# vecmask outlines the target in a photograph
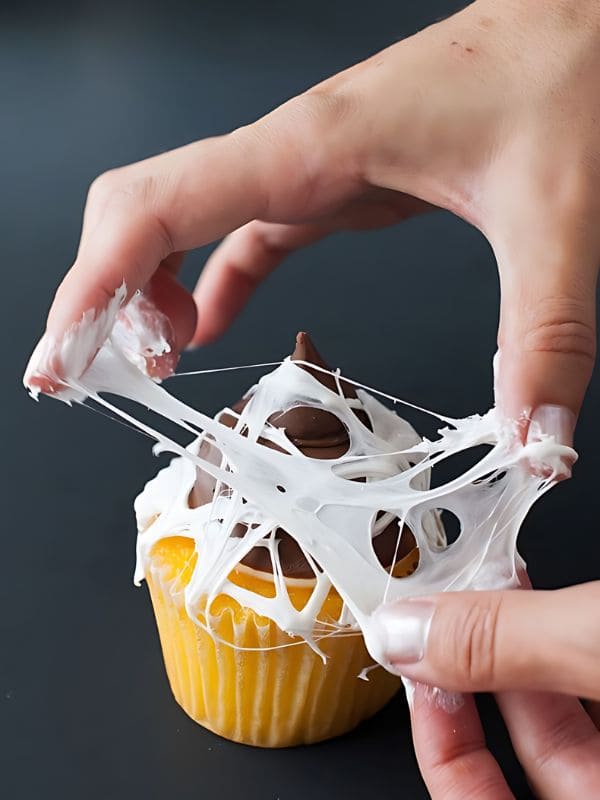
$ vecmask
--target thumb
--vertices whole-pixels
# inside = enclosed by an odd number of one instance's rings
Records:
[[[513,228],[499,246],[495,246],[501,285],[501,308],[495,372],[496,403],[507,417],[520,422],[522,437],[526,440],[530,420],[537,423],[544,433],[554,435],[561,444],[571,445],[574,427],[592,373],[596,347],[595,318],[598,241],[594,231],[588,231],[585,224],[570,223],[566,214],[554,225],[549,222],[552,216],[540,221],[537,216],[526,218],[526,230]]]
[[[373,614],[369,643],[371,651],[379,654],[386,668],[411,680],[436,686],[449,691],[471,692],[519,689],[552,691],[600,700],[600,623],[595,615],[600,599],[600,581],[592,583],[557,591],[451,592],[384,605]]]

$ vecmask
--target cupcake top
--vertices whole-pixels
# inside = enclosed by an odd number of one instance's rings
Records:
[[[116,324],[127,294],[124,284],[100,314],[88,310],[60,344],[65,388],[55,395],[60,399],[83,404],[88,397],[157,441],[157,448],[177,455],[147,486],[135,502],[138,530],[136,582],[152,567],[151,553],[158,541],[179,535],[194,541],[196,553],[191,578],[181,595],[191,620],[206,626],[198,617],[223,593],[277,624],[284,631],[318,649],[318,639],[339,629],[361,629],[374,660],[383,659],[371,616],[382,602],[450,590],[507,588],[516,586],[522,562],[515,547],[520,525],[533,503],[568,473],[578,454],[532,423],[526,444],[519,442],[517,426],[495,409],[460,420],[418,408],[441,425],[434,440],[420,437],[408,423],[373,396],[378,395],[405,406],[412,404],[362,385],[354,397],[337,371],[323,382],[314,377],[322,371],[315,362],[286,359],[258,381],[241,410],[227,409],[215,419],[174,397],[136,368]],[[381,529],[401,519],[419,545],[419,568],[407,578],[395,577],[374,551]],[[279,547],[284,531],[293,536],[313,574],[310,600],[300,609],[292,602],[280,560]],[[251,550],[267,547],[273,568],[273,592],[249,591],[231,579]],[[437,465],[485,445],[489,448],[482,458],[451,479],[431,487],[430,478]],[[332,586],[344,602],[339,618],[320,627],[319,612]],[[458,539],[447,547],[439,514],[447,510],[461,523]],[[154,425],[119,407],[121,397],[150,410],[157,418]],[[160,429],[162,420],[195,440],[187,447]],[[157,334],[144,341],[157,354],[164,353],[166,345]],[[212,493],[196,505],[190,497],[209,488]],[[100,346],[91,364],[87,363],[90,341]],[[298,423],[309,408],[315,424]],[[235,429],[222,422],[225,415],[233,417]],[[315,449],[330,457],[315,457]]]
[[[171,397],[162,389],[139,379],[139,398],[148,398],[150,407],[180,421],[185,429],[203,432],[187,449],[156,433],[166,448],[181,453],[145,487],[135,504],[138,526],[136,583],[153,569],[152,550],[160,540],[178,535],[194,540],[197,556],[189,583],[180,591],[189,617],[202,625],[215,599],[224,593],[320,652],[318,641],[337,632],[362,629],[368,645],[371,615],[382,602],[458,586],[482,588],[512,585],[518,561],[513,547],[520,511],[539,490],[522,469],[510,466],[517,458],[494,413],[464,420],[441,419],[447,425],[434,442],[420,437],[408,423],[365,389],[329,370],[305,333],[300,333],[294,353],[256,383],[240,401],[211,418]],[[489,454],[466,473],[438,487],[430,488],[431,469],[445,458],[488,441],[493,447]],[[439,509],[452,511],[465,526],[457,541],[447,548]],[[344,601],[338,619],[320,620],[320,608],[333,587]],[[418,545],[419,568],[409,577],[394,577],[393,566]],[[249,589],[237,583],[236,572],[250,570],[272,584],[272,590]],[[290,593],[296,581],[311,587],[310,598],[302,608],[297,608]],[[520,507],[503,502],[512,492]]]
[[[339,417],[330,411],[307,405],[296,405],[291,408],[273,413],[267,419],[268,425],[282,430],[293,446],[306,457],[322,460],[342,458],[350,447],[349,432]],[[295,348],[290,358],[330,391],[340,393],[353,402],[353,413],[368,430],[372,430],[371,421],[352,384],[335,377],[306,332],[299,332],[296,337]],[[394,515],[381,512],[373,523],[373,548],[380,563],[388,568],[408,554],[416,545],[414,537],[405,525],[400,533],[399,520]],[[293,535],[278,526],[274,533],[282,573],[287,579],[312,579],[316,574]],[[273,573],[274,566],[270,551],[263,543],[252,548],[239,563],[259,572]],[[231,428],[235,428],[243,411],[252,402],[253,394],[252,390],[230,408],[234,413],[224,411],[218,416],[219,421]],[[212,502],[215,487],[205,480],[205,476],[200,474],[190,498],[191,505],[197,506]],[[234,537],[243,538],[249,530],[246,524],[238,523],[231,532]],[[260,436],[258,443],[285,453],[285,449]],[[366,481],[367,475],[355,477],[355,481]],[[242,436],[248,432],[241,429]],[[311,369],[311,364],[320,369]]]

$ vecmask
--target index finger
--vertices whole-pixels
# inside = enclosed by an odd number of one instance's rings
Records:
[[[95,181],[90,191],[83,236],[76,260],[60,286],[49,314],[47,332],[52,341],[57,341],[90,310],[97,315],[125,283],[127,301],[135,291],[145,286],[162,261],[174,252],[189,250],[219,238],[256,217],[287,220],[300,217],[332,201],[331,191],[314,192],[316,177],[329,162],[321,157],[327,138],[321,129],[330,123],[321,117],[318,108],[327,108],[319,98],[306,96],[289,102],[258,122],[227,135],[197,142],[129,167],[110,172]],[[96,337],[89,337],[88,364],[102,343],[108,319]],[[334,181],[334,193],[345,191],[340,181]],[[42,369],[45,365],[33,363],[29,372]]]
[[[261,205],[261,190],[259,175],[251,175],[253,159],[236,158],[242,151],[225,138],[201,142],[102,176],[93,183],[89,193],[83,234],[76,260],[59,287],[48,317],[47,330],[50,336],[58,339],[90,309],[102,310],[122,285],[126,285],[126,302],[138,290],[146,285],[162,261],[176,252],[199,246],[217,237],[251,217]]]

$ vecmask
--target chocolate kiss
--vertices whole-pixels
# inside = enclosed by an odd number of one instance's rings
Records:
[[[297,406],[282,412],[276,412],[269,417],[268,422],[273,426],[284,429],[287,436],[306,456],[325,459],[338,458],[347,452],[350,443],[348,433],[344,425],[336,415],[323,409],[306,406]],[[296,345],[290,359],[294,361],[305,361],[328,370],[330,369],[318,352],[307,334],[299,331],[296,338]],[[339,390],[332,375],[303,366],[316,380],[334,392]],[[345,397],[356,397],[356,393],[350,388],[344,387]]]
[[[269,424],[285,430],[286,435],[305,456],[322,459],[339,458],[347,452],[350,443],[348,432],[339,418],[334,414],[323,409],[306,406],[297,406],[282,412],[276,412],[269,417]],[[394,560],[399,560],[409,553],[416,543],[412,534],[405,526],[395,559],[394,558],[399,533],[397,520],[392,520],[390,524],[372,540],[375,552],[383,566],[390,566]],[[280,527],[275,534],[279,541],[278,550],[281,565],[284,576],[298,578],[313,578],[314,574],[295,539]],[[290,360],[310,363],[329,371],[330,368],[320,355],[307,333],[299,332],[296,338],[296,345]],[[242,563],[258,571],[273,572],[269,551],[265,547],[257,546],[242,559]],[[334,392],[339,392],[338,384],[331,374],[302,365],[316,380]],[[345,381],[340,381],[340,387],[346,398],[356,398],[356,393],[352,385]],[[357,409],[356,414],[362,423],[371,428],[370,421],[366,412]],[[240,525],[233,535],[244,536],[246,526]],[[239,413],[250,399],[247,398],[239,409],[234,408]]]
[[[307,457],[322,459],[337,459],[347,452],[350,443],[347,429],[336,415],[324,409],[305,406],[297,406],[284,411],[276,412],[269,417],[268,422],[275,427],[284,429],[287,437]],[[398,520],[392,520],[390,524],[373,539],[373,546],[380,563],[387,567],[395,560],[399,560],[414,548],[416,542],[411,532],[405,526],[398,550],[394,559],[398,536]],[[278,551],[283,574],[287,577],[305,579],[314,577],[314,573],[295,539],[283,529],[277,528],[275,535],[279,542]],[[290,360],[308,362],[326,370],[330,369],[318,352],[307,333],[299,332],[296,338],[296,345]],[[268,548],[257,545],[240,562],[258,571],[272,573],[272,565]],[[340,388],[332,375],[300,365],[324,386],[337,393]],[[340,381],[340,387],[346,398],[356,398],[356,393],[352,385],[345,381]],[[237,523],[231,535],[241,538],[245,535],[247,527],[244,523]],[[237,421],[231,414],[221,414],[220,421],[229,427],[234,427]],[[238,415],[251,400],[251,396],[238,401],[232,408]],[[359,409],[354,412],[361,422],[370,428],[370,421],[365,411]],[[208,497],[198,497],[193,491],[191,500],[196,505],[211,501]],[[258,439],[259,443],[275,449],[281,449],[266,439]]]

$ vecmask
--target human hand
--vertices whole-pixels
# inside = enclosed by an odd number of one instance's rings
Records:
[[[600,250],[600,97],[596,89],[600,62],[600,10],[592,0],[532,0],[528,2],[480,0],[457,15],[399,43],[305,92],[251,125],[102,175],[90,188],[77,260],[61,284],[48,318],[47,335],[55,344],[87,309],[101,310],[125,279],[129,297],[140,288],[171,320],[173,349],[209,341],[224,330],[258,285],[291,251],[336,230],[391,225],[433,206],[449,209],[478,227],[490,241],[497,259],[502,292],[496,398],[507,416],[523,421],[523,437],[532,415],[546,431],[568,444],[595,358],[595,291]],[[599,786],[597,738],[576,699],[523,693],[514,687],[498,695],[523,762],[542,797],[593,796]],[[480,798],[509,796],[503,777],[487,751],[471,699],[451,717],[427,701],[427,691],[420,684],[415,691],[413,721],[421,766],[435,798],[466,797],[478,788]],[[231,233],[208,261],[193,298],[174,279],[184,252]],[[47,354],[30,362],[25,381],[44,390],[56,388],[62,364]],[[458,596],[445,602],[470,603],[471,595]],[[485,607],[486,597],[478,594],[474,608]],[[93,342],[86,360],[92,360],[98,342]]]
[[[593,722],[576,697],[600,700],[600,629],[596,611],[600,602],[600,582],[549,592],[531,591],[449,593],[392,604],[379,609],[375,616],[390,667],[415,683],[411,706],[414,742],[422,773],[434,800],[474,797],[482,800],[512,797],[497,763],[486,748],[482,727],[471,695],[452,696],[429,687],[439,686],[452,692],[494,691],[517,755],[534,790],[542,800],[596,797],[600,794],[600,721]]]
[[[596,85],[600,59],[600,11],[594,2],[500,2],[481,0],[459,14],[385,50],[296,97],[252,125],[101,175],[89,190],[78,257],[59,288],[48,318],[47,335],[55,344],[87,309],[102,309],[124,280],[129,294],[143,288],[171,319],[174,351],[191,341],[199,345],[222,333],[256,286],[289,252],[332,231],[393,224],[432,205],[448,208],[483,230],[497,255],[502,289],[497,397],[509,417],[526,419],[535,409],[560,437],[568,440],[590,375],[595,351],[595,288],[600,242],[598,215],[600,203],[600,101]],[[193,299],[174,278],[185,252],[233,231],[207,263]],[[59,358],[49,370],[48,357],[38,353],[29,366],[25,380],[43,390],[54,388],[62,370]],[[91,360],[99,342],[91,342],[87,360]],[[567,409],[556,417],[555,406]]]

